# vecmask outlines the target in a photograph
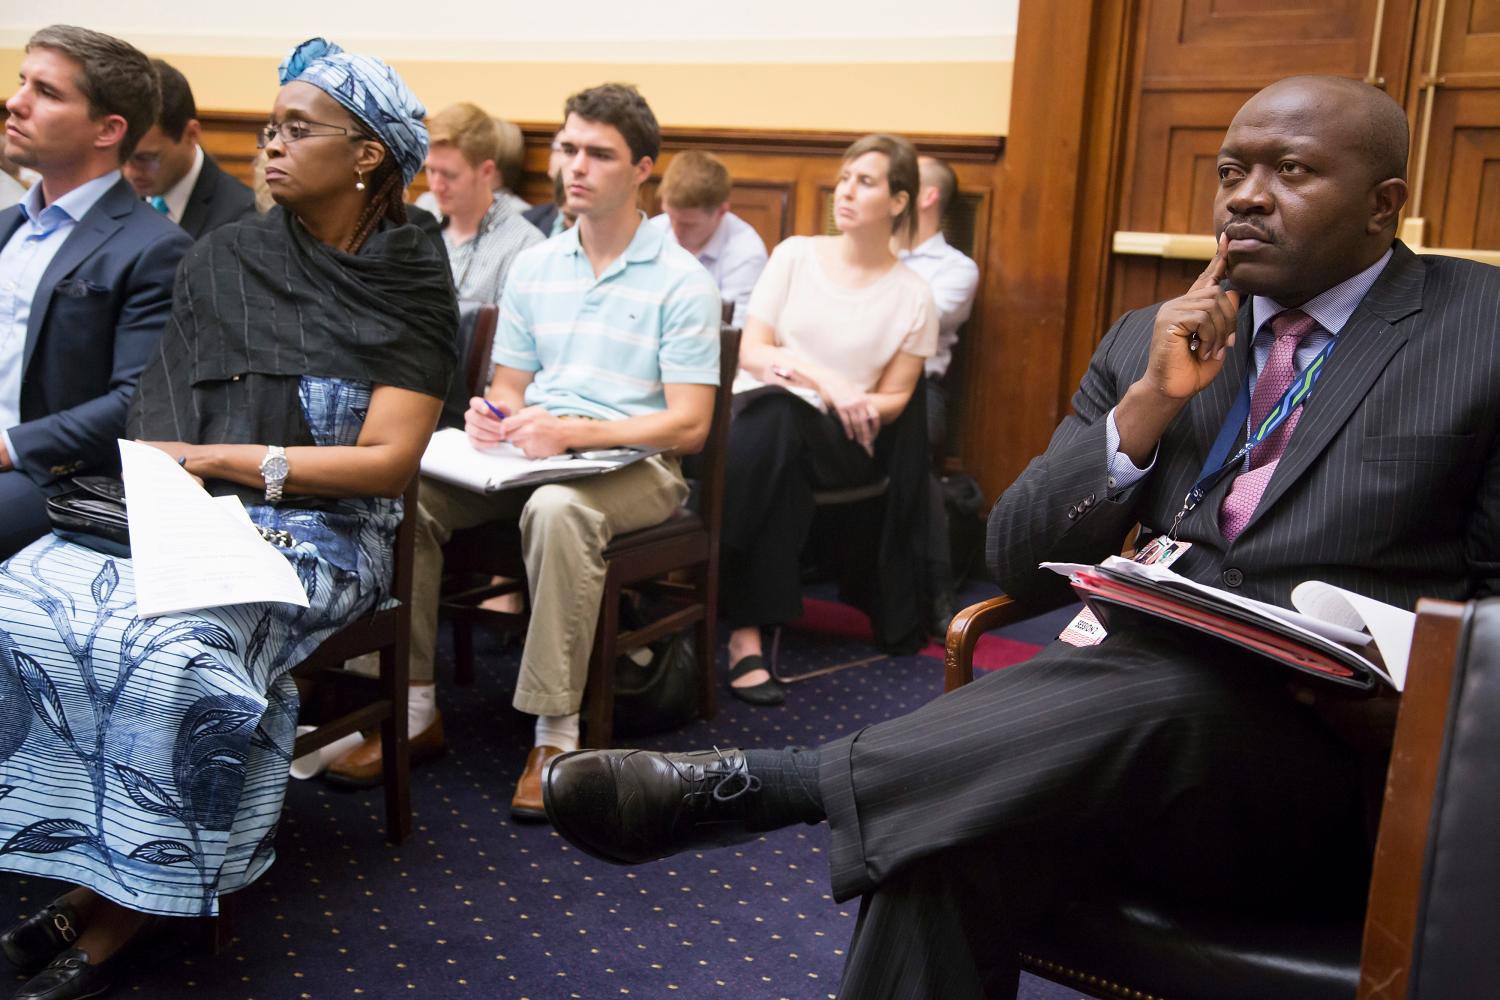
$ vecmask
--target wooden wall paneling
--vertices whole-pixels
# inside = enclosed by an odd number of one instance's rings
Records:
[[[1156,0],[1148,5],[1144,29],[1147,45],[1144,69],[1146,87],[1176,86],[1195,91],[1211,86],[1243,84],[1247,77],[1268,81],[1301,73],[1327,73],[1363,78],[1367,71],[1378,5],[1370,0]]]
[[[1500,248],[1500,87],[1493,89],[1442,90],[1435,100],[1425,186],[1425,214],[1429,221],[1426,243],[1437,246],[1467,248]]]
[[[256,135],[259,129],[267,123],[267,114],[230,112],[201,111],[199,117],[202,129],[201,144],[215,159],[221,168],[251,186],[254,182],[253,160],[257,154]]]
[[[1437,77],[1431,80],[1424,72],[1413,81],[1409,96],[1417,128],[1414,142],[1420,147],[1425,123],[1428,154],[1423,164],[1419,148],[1414,154],[1420,176],[1411,179],[1423,188],[1410,213],[1426,219],[1425,243],[1430,246],[1500,249],[1500,94],[1500,0],[1446,0],[1442,25],[1436,24],[1437,8],[1424,20],[1420,58],[1422,69],[1428,69],[1433,44],[1438,46]],[[1425,91],[1428,84],[1435,85],[1429,106]],[[1428,122],[1421,121],[1430,106],[1431,116]]]
[[[974,343],[964,461],[994,499],[1046,444],[1062,413],[1072,386],[1072,356],[1079,339],[1095,339],[1104,264],[1107,260],[1120,122],[1118,104],[1127,14],[1134,0],[1021,0],[1010,128],[995,214],[999,224],[986,250],[987,282],[981,320],[986,334]]]

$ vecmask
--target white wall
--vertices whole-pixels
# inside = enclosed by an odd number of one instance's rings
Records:
[[[77,23],[125,37],[149,51],[277,56],[302,39],[317,35],[392,58],[546,62],[888,62],[1011,61],[1019,0],[930,0],[919,5],[907,0],[709,0],[652,0],[644,4],[606,0],[450,1],[428,7],[405,0],[348,0],[303,5],[191,0],[63,0],[45,5],[0,4],[0,47],[20,47],[32,30],[46,22]],[[423,9],[436,15],[419,21]]]

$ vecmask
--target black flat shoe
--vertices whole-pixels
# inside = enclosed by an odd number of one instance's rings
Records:
[[[70,948],[55,957],[52,962],[26,982],[14,996],[14,1000],[82,1000],[101,996],[113,986],[114,959],[110,959],[97,965],[90,964],[87,953],[75,948]]]
[[[32,974],[43,968],[76,940],[81,929],[76,911],[59,897],[29,917],[0,934],[0,949],[13,966],[23,973]]]
[[[616,864],[639,864],[692,848],[728,846],[752,840],[759,834],[747,827],[744,796],[752,795],[760,789],[760,780],[749,773],[743,753],[737,750],[664,753],[640,750],[592,750],[564,753],[548,762],[542,776],[543,800],[546,816],[560,835],[588,855]]]
[[[758,706],[776,706],[784,703],[785,697],[783,690],[772,677],[756,685],[736,687],[733,681],[757,669],[770,671],[760,655],[747,655],[739,660],[729,671],[729,688],[731,695],[744,702]]]

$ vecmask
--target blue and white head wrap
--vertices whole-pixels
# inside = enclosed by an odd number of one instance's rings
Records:
[[[339,46],[318,36],[301,43],[279,65],[279,80],[282,85],[295,81],[309,83],[323,90],[347,109],[380,140],[394,157],[408,186],[422,167],[428,150],[428,131],[423,121],[427,110],[393,68],[377,58],[347,53]]]

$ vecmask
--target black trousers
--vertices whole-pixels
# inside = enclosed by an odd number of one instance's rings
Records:
[[[835,898],[864,896],[842,983],[844,997],[1013,997],[1018,973],[1014,932],[1082,891],[1119,880],[1189,895],[1261,900],[1304,897],[1309,887],[1357,885],[1368,868],[1357,756],[1286,692],[1286,668],[1163,628],[1119,631],[1099,646],[1081,650],[1056,642],[1027,663],[995,672],[902,718],[869,727],[820,751],[820,786],[832,833],[830,864]]]
[[[840,423],[791,393],[779,390],[759,390],[738,401],[730,427],[721,540],[721,589],[724,611],[731,627],[778,624],[801,616],[799,559],[815,514],[814,491],[857,486],[876,478],[873,460],[861,447],[847,438]]]
[[[951,601],[951,595],[957,583],[953,578],[949,531],[944,492],[936,471],[930,471],[928,477],[929,502],[928,513],[928,565],[929,583],[928,592],[945,604]],[[925,375],[921,384],[926,395],[928,442],[931,455],[945,455],[947,435],[946,392],[940,379]]]
[[[13,470],[0,473],[0,559],[7,558],[51,529],[45,511],[45,493],[23,473]]]

